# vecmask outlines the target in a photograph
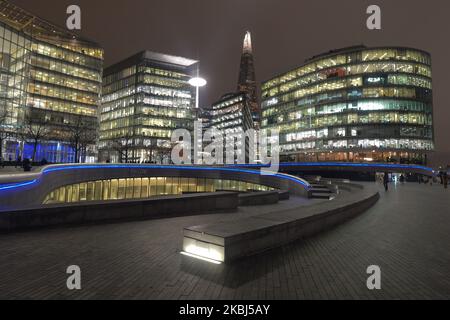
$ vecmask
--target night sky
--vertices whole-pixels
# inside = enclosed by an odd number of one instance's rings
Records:
[[[82,11],[82,35],[101,44],[105,51],[105,67],[143,49],[199,59],[202,76],[208,80],[208,86],[202,89],[200,105],[208,105],[225,93],[236,90],[240,54],[244,32],[250,29],[252,36],[257,80],[262,81],[302,64],[306,58],[337,48],[361,44],[369,46],[407,46],[426,50],[432,54],[436,145],[437,153],[433,156],[434,164],[450,162],[450,131],[448,127],[450,119],[450,90],[449,86],[450,64],[450,2],[439,0],[376,0],[222,0],[129,0],[123,1],[97,0],[9,0],[25,9],[60,26],[65,26],[67,5],[78,4]],[[369,31],[366,27],[366,8],[372,4],[378,4],[382,10],[382,31]]]

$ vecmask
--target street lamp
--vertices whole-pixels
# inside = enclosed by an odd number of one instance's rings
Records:
[[[197,77],[192,78],[188,81],[190,85],[196,88],[196,109],[200,108],[199,107],[199,88],[204,86],[208,83],[207,82],[206,80],[202,78],[197,76]]]
[[[199,112],[198,114],[199,108],[199,88],[205,86],[207,83],[207,81],[199,76],[199,69],[197,66],[197,76],[190,79],[188,82],[190,85],[196,88],[196,99],[195,106],[197,114],[197,119],[198,121]],[[202,149],[201,141],[200,144],[199,146],[199,140],[197,139],[194,146],[194,163],[196,163],[198,158],[203,159],[201,154],[200,155],[199,151],[200,149],[200,153]],[[196,129],[196,125],[194,123],[194,131],[196,131],[199,129]],[[203,135],[200,128],[200,137],[204,136]],[[195,132],[195,137],[198,132]],[[200,127],[201,129],[201,124]]]

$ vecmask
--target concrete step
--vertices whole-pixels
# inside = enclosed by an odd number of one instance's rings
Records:
[[[326,185],[318,184],[310,183],[311,187],[315,189],[327,189],[328,187]]]
[[[334,194],[318,193],[313,192],[310,197],[314,199],[324,199],[331,200],[335,198],[335,196]]]
[[[303,176],[305,177],[301,177],[305,180],[312,183],[320,181],[321,177],[319,176]]]
[[[312,188],[309,190],[313,193],[320,193],[329,194],[333,192],[327,188]]]
[[[330,185],[333,183],[329,180],[322,180],[318,181],[310,180],[312,181],[306,180],[308,183],[313,185],[315,184],[324,186],[325,185]]]

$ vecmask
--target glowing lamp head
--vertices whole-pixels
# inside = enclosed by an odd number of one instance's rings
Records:
[[[193,78],[192,78],[188,81],[191,86],[198,87],[202,87],[206,85],[207,83],[208,82],[204,79],[199,77],[195,77]]]

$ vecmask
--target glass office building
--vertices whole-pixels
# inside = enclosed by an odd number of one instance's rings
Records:
[[[224,140],[225,151],[223,150],[224,154],[223,163],[230,163],[233,157],[233,163],[248,163],[251,151],[250,146],[256,151],[255,145],[251,146],[248,136],[246,133],[250,129],[259,129],[260,125],[260,110],[257,98],[257,87],[255,79],[255,71],[251,38],[251,34],[248,30],[244,35],[237,87],[237,91],[232,93],[225,94],[209,108],[204,109],[202,115],[205,116],[203,120],[205,128],[213,127],[219,130],[224,137],[229,136],[228,141]],[[234,151],[234,157],[230,156],[228,162],[226,155],[227,148]],[[252,139],[256,139],[256,135],[252,133]],[[209,144],[204,142],[205,145]]]
[[[314,161],[395,162],[426,163],[426,154],[434,149],[431,68],[431,58],[429,54],[418,49],[389,47],[373,48],[358,46],[333,51],[313,57],[300,67],[262,83],[262,128],[269,129],[276,128],[280,130],[280,151],[285,161]]]
[[[32,158],[36,161],[44,159],[50,162],[69,162],[95,160],[95,141],[98,125],[97,116],[100,100],[103,51],[96,43],[82,38],[33,15],[17,6],[2,0],[0,6],[0,132],[5,138],[1,149],[3,159]],[[86,139],[79,143],[73,144],[76,129],[82,125],[84,137],[89,136],[89,143]]]
[[[208,110],[210,119],[209,125],[213,128],[217,129],[222,133],[225,147],[224,154],[224,163],[226,163],[226,156],[225,152],[232,146],[234,151],[234,163],[243,163],[248,162],[249,154],[249,141],[246,135],[246,131],[254,128],[253,124],[254,124],[251,110],[250,108],[248,96],[246,92],[239,92],[226,94],[218,101],[212,104],[211,110]]]
[[[194,76],[197,70],[197,61],[181,57],[147,51],[143,51],[104,70],[102,105],[100,116],[99,160],[115,162],[143,162],[166,163],[170,162],[170,154],[173,146],[170,141],[173,130],[183,128],[192,132],[197,112],[195,108],[195,88],[188,83],[189,79]]]

